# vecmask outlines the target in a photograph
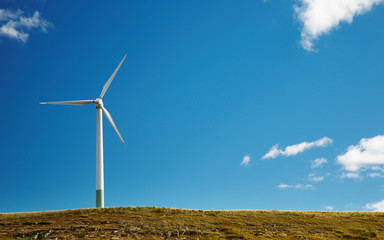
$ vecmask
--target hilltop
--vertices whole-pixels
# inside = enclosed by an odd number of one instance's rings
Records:
[[[118,207],[120,208],[86,209],[30,213],[12,213],[0,214],[0,239],[76,239],[80,238],[93,239],[335,239],[339,238],[350,239],[384,239],[384,213],[362,212],[308,212],[286,211],[210,211],[147,207]]]

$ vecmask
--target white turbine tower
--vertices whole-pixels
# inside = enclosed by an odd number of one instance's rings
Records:
[[[109,87],[116,74],[121,66],[127,55],[127,53],[118,66],[105,84],[100,95],[97,99],[93,100],[79,100],[71,101],[49,102],[41,102],[41,104],[47,104],[70,105],[79,105],[79,106],[92,103],[96,104],[96,167],[96,207],[104,208],[104,191],[103,156],[103,134],[102,111],[116,132],[121,141],[125,145],[124,141],[119,132],[109,112],[104,108],[102,99]]]

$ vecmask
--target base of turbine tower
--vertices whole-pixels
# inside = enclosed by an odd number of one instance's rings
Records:
[[[96,190],[96,208],[104,208],[104,190]]]

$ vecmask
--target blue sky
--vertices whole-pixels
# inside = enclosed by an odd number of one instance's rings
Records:
[[[67,106],[39,105],[43,101],[90,99],[98,97],[103,86],[124,55],[128,55],[103,100],[126,143],[125,148],[104,117],[105,206],[155,206],[198,209],[255,209],[365,211],[384,210],[384,110],[383,80],[384,32],[381,24],[384,20],[384,5],[381,0],[326,1],[256,0],[232,1],[228,0],[196,1],[179,0],[159,1],[116,1],[112,4],[100,1],[18,1],[8,0],[0,2],[0,98],[2,105],[0,124],[0,212],[36,211],[95,207],[96,112],[94,106]]]

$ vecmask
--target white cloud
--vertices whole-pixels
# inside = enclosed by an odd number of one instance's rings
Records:
[[[301,143],[289,146],[287,146],[284,150],[278,148],[278,144],[273,146],[268,153],[267,153],[261,158],[264,159],[271,158],[275,158],[279,156],[279,155],[288,156],[296,155],[308,149],[315,147],[324,147],[333,142],[333,140],[327,137],[323,137],[323,138],[317,140],[313,142],[307,142],[305,141]]]
[[[22,16],[22,11],[20,10],[15,11],[11,11],[6,9],[0,9],[0,22],[5,21],[9,19],[17,19],[21,14]]]
[[[341,176],[341,178],[345,178],[356,179],[361,179],[361,175],[360,177],[359,173],[353,172],[349,172],[347,173],[343,173]]]
[[[248,166],[249,162],[250,164],[251,159],[250,155],[245,155],[243,158],[242,162],[239,164],[242,165]]]
[[[304,185],[304,184],[289,185],[284,183],[282,183],[275,187],[278,187],[276,188],[286,189],[290,188],[297,189],[314,189],[313,185],[309,184]]]
[[[375,178],[383,178],[384,176],[384,175],[380,173],[374,172],[375,173],[370,173],[369,172],[368,177]]]
[[[320,36],[328,33],[332,30],[338,28],[341,22],[352,23],[354,17],[365,13],[371,10],[373,6],[377,5],[384,2],[384,0],[298,0],[299,2],[294,8],[296,16],[302,25],[301,34],[301,46],[308,51],[313,51],[313,42],[319,38]]]
[[[324,180],[324,176],[314,176],[316,175],[312,173],[308,175],[308,177],[309,181],[318,182],[320,182]]]
[[[324,164],[329,162],[324,158],[317,158],[319,159],[311,160],[311,168],[315,168],[320,167]]]
[[[377,169],[379,165],[384,165],[384,135],[379,135],[372,138],[365,138],[361,139],[358,145],[349,146],[347,150],[344,154],[337,156],[337,162],[342,165],[345,170],[350,171],[356,171],[363,170],[368,168],[372,169]]]
[[[279,188],[291,188],[292,186],[293,185],[289,185],[282,183],[281,183],[276,187]]]
[[[367,209],[371,209],[376,212],[384,212],[384,200],[381,201],[373,203],[370,203],[366,204],[365,208]]]
[[[35,11],[31,17],[27,17],[23,16],[23,12],[20,10],[15,11],[4,9],[0,9],[0,35],[5,36],[12,39],[15,39],[23,43],[26,43],[29,37],[29,33],[26,31],[30,31],[35,28],[40,30],[47,33],[47,29],[53,25],[41,17],[39,12]]]
[[[370,167],[371,170],[378,171],[383,171],[384,173],[384,169],[382,167],[378,166],[374,166]]]
[[[16,29],[16,25],[14,21],[9,21],[9,22],[1,26],[0,31],[0,35],[2,35],[6,36],[10,38],[16,39],[24,43],[27,42],[29,35],[29,34],[22,31],[20,31]]]
[[[384,169],[382,167],[378,166],[374,166],[370,167],[371,170],[378,171],[384,171]]]
[[[20,23],[23,27],[24,26],[29,29],[34,28],[40,28],[41,31],[46,32],[47,32],[47,28],[50,27],[50,23],[40,17],[40,14],[37,10],[33,15],[32,17],[21,17],[20,19]]]
[[[331,211],[335,208],[332,206],[327,206],[323,209],[330,211]]]

